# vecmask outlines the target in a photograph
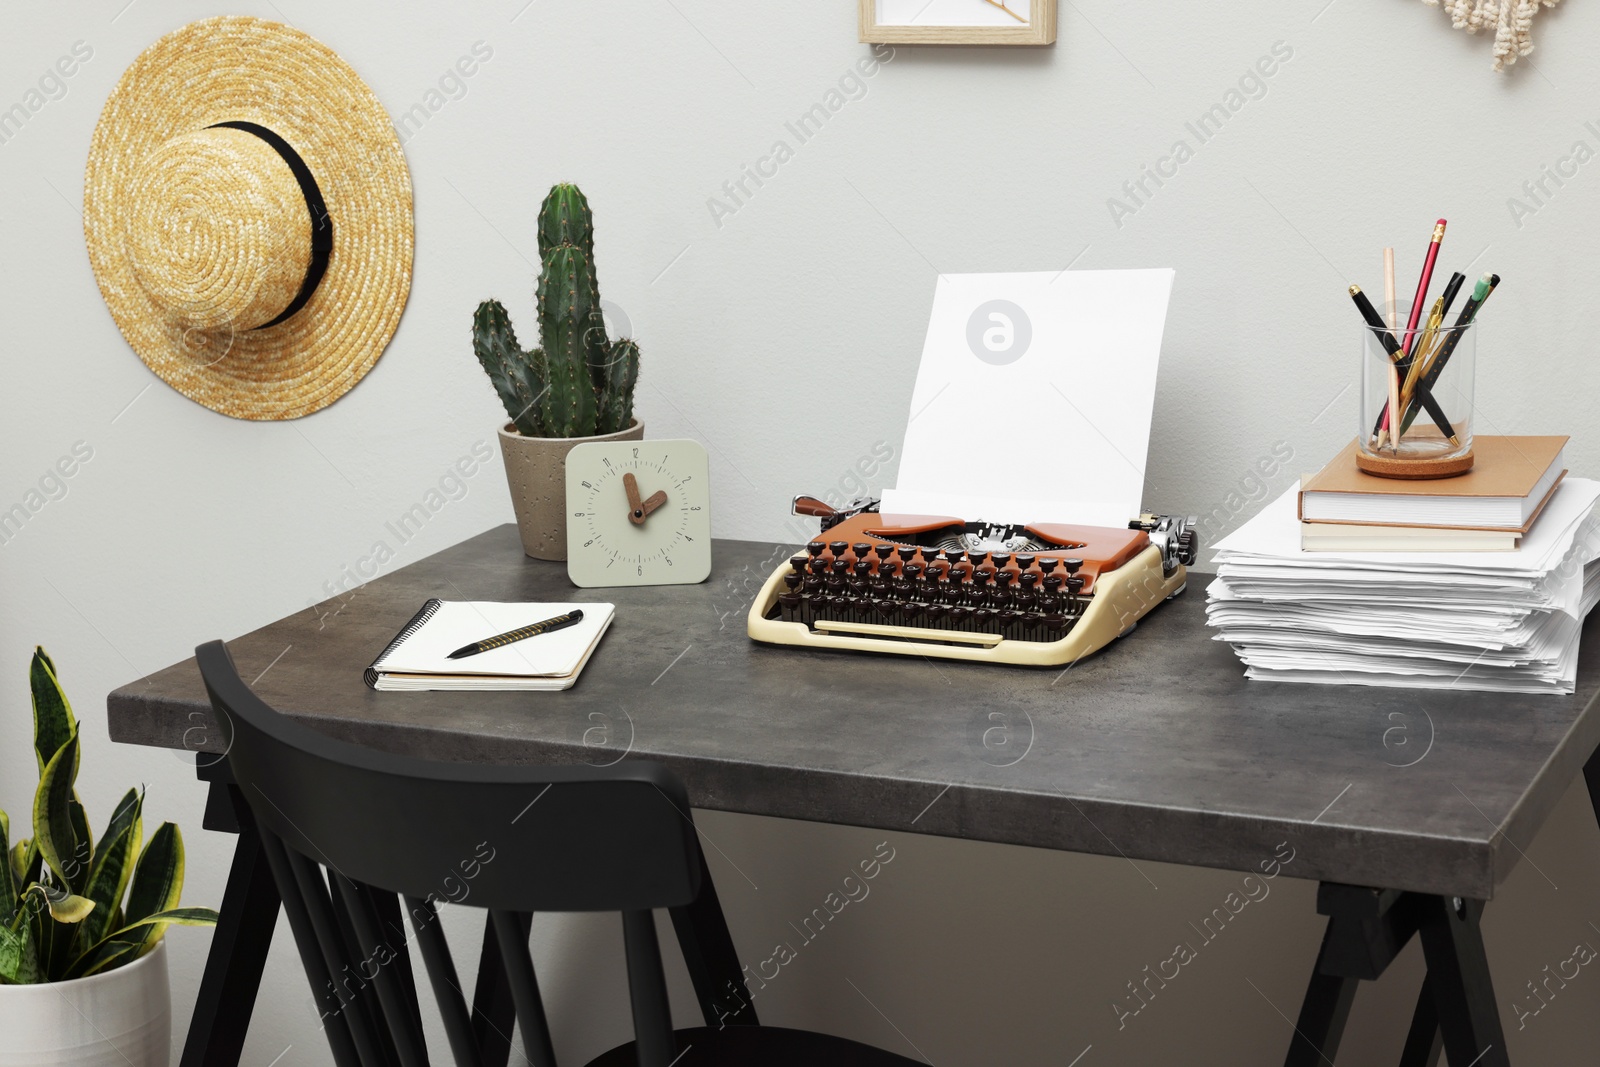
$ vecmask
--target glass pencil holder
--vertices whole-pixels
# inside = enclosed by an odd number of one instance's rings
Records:
[[[1438,478],[1465,473],[1472,465],[1476,333],[1472,324],[1428,326],[1426,313],[1415,331],[1407,331],[1409,308],[1396,314],[1397,329],[1361,327],[1361,397],[1357,435],[1357,466],[1368,473],[1397,478]],[[1391,416],[1396,408],[1402,413],[1397,420]]]

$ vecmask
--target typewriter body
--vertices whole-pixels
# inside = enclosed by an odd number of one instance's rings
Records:
[[[765,583],[748,616],[748,635],[766,643],[1039,666],[1065,665],[1098,650],[1130,630],[1156,605],[1182,591],[1198,548],[1194,520],[1145,514],[1124,529],[1044,523],[1019,526],[973,522],[951,517],[879,514],[876,501],[860,501],[840,511],[804,495],[795,499],[794,513],[821,519],[820,535],[775,570]]]

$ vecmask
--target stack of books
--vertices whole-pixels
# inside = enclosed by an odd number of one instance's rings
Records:
[[[1217,638],[1232,645],[1252,679],[1519,692],[1572,693],[1582,619],[1600,598],[1600,482],[1567,476],[1561,461],[1565,438],[1478,438],[1474,471],[1461,477],[1427,482],[1396,481],[1361,475],[1348,455],[1289,491],[1217,546],[1218,577],[1208,589],[1207,615]],[[1507,491],[1513,476],[1525,486],[1522,492]]]
[[[1428,480],[1399,480],[1367,474],[1356,467],[1354,441],[1320,472],[1304,481],[1300,494],[1301,547],[1308,551],[1351,552],[1378,551],[1469,552],[1514,550],[1533,525],[1566,473],[1564,462],[1565,436],[1517,437],[1479,437],[1474,444],[1475,463],[1472,470],[1460,476]]]

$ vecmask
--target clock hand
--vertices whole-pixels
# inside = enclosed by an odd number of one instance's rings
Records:
[[[647,516],[667,502],[667,496],[664,491],[657,491],[642,502],[642,510],[644,515]]]
[[[630,512],[638,513],[640,509],[642,501],[636,478],[632,472],[623,473],[623,485],[627,496]]]

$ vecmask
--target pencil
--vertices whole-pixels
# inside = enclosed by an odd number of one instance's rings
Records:
[[[1474,322],[1478,311],[1500,281],[1499,276],[1485,272],[1478,281],[1472,294],[1463,307],[1453,328],[1422,377],[1421,386],[1430,391],[1441,375],[1465,331],[1464,327]],[[1418,415],[1418,407],[1414,402],[1407,410],[1401,425],[1402,434],[1411,424]]]
[[[1397,324],[1397,307],[1394,248],[1390,247],[1383,250],[1383,261],[1387,323],[1391,334],[1395,331]],[[1391,409],[1399,409],[1400,387],[1400,377],[1398,367],[1391,361],[1389,369],[1388,400]],[[1388,435],[1386,430],[1379,428],[1377,447],[1381,449]]]
[[[1419,321],[1434,267],[1447,223],[1445,219],[1438,219],[1434,228],[1412,305],[1406,335],[1402,342],[1402,348],[1409,354]]]
[[[1446,220],[1441,218],[1437,221],[1432,233],[1429,246],[1412,305],[1405,336],[1401,343],[1404,365],[1401,369],[1408,373],[1412,365],[1413,345],[1434,267],[1447,224]],[[1400,413],[1398,406],[1391,409],[1387,404],[1379,419],[1379,430],[1390,429],[1389,423],[1391,410],[1394,414],[1395,429],[1398,429]],[[1391,431],[1391,438],[1399,436]]]

